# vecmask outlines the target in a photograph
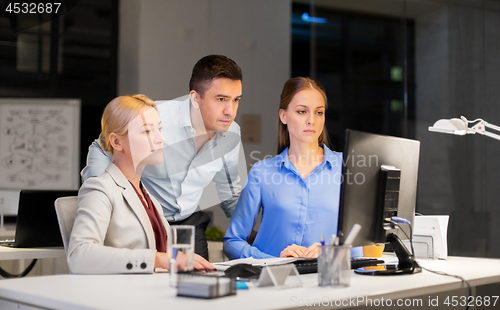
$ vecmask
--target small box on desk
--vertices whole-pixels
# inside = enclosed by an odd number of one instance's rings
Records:
[[[448,215],[443,215],[439,216],[433,215],[435,216],[416,216],[414,223],[413,243],[415,252],[414,255],[418,258],[443,259],[447,259],[448,254],[447,243],[447,232],[449,217]],[[405,240],[404,241],[405,246],[410,247],[409,241]]]
[[[235,279],[222,276],[213,275],[185,274],[179,274],[177,296],[204,298],[208,299],[232,295],[236,295],[236,283]]]

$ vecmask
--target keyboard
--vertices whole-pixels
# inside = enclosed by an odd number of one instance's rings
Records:
[[[300,274],[317,273],[317,259],[309,259],[305,260],[294,261],[294,264]],[[359,257],[351,258],[351,269],[355,269],[363,267],[373,266],[384,263],[384,261],[379,259],[373,258]]]

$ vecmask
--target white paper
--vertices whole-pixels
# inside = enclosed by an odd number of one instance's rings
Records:
[[[80,100],[72,99],[41,99],[19,98],[1,98],[0,106],[0,188],[12,190],[31,189],[44,190],[59,189],[78,189],[80,184],[79,175],[80,104]]]
[[[256,259],[252,257],[249,258],[247,258],[237,259],[225,262],[218,263],[212,264],[215,266],[232,266],[238,264],[243,264],[241,263],[250,264],[256,266],[266,266],[281,265],[291,263],[299,259],[291,257],[280,258],[276,257],[277,258],[260,259]]]

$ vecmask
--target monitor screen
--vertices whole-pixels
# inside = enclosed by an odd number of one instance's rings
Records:
[[[351,130],[347,129],[346,134],[346,144],[343,155],[343,175],[338,227],[338,234],[341,244],[355,223],[361,224],[361,230],[352,244],[354,246],[368,245],[378,243],[384,243],[386,234],[390,232],[397,234],[401,239],[407,239],[402,231],[392,229],[384,224],[384,218],[391,215],[397,216],[408,220],[413,223],[415,210],[418,170],[420,141],[396,137],[379,135]],[[400,171],[399,188],[399,198],[396,193],[395,202],[387,203],[390,197],[386,196],[386,203],[376,203],[380,197],[381,166],[388,166]],[[409,229],[406,225],[400,225],[411,238]],[[381,207],[386,209],[380,211]]]

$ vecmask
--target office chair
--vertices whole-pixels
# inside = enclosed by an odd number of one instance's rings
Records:
[[[66,254],[68,250],[69,242],[70,235],[72,230],[75,218],[78,204],[78,196],[71,196],[67,197],[61,197],[55,200],[55,206],[57,217],[64,246]]]

